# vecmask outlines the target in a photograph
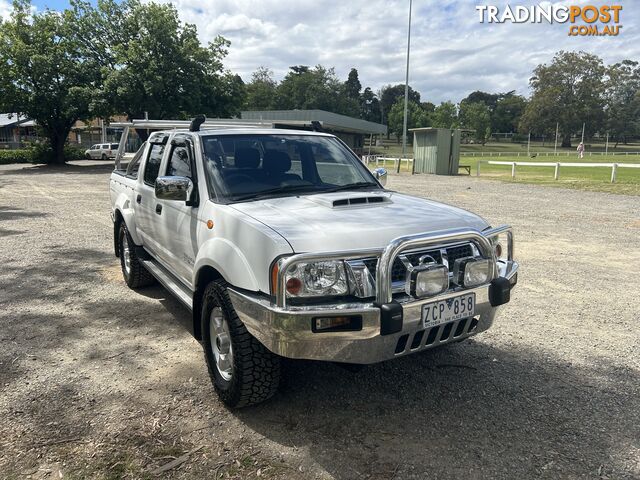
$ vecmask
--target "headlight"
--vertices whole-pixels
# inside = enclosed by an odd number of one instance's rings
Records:
[[[470,288],[484,284],[488,282],[491,276],[492,261],[488,259],[483,259],[470,257],[458,259],[454,262],[453,277],[454,282],[458,285],[466,288]]]
[[[296,297],[334,296],[345,295],[348,293],[348,285],[347,278],[343,261],[321,261],[319,262],[297,263],[288,269],[285,276],[285,285],[288,296]]]

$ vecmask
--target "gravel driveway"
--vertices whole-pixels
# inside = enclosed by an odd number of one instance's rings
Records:
[[[125,286],[113,251],[108,192],[109,163],[83,161],[63,168],[0,166],[0,478],[150,478],[164,465],[163,478],[319,478],[323,479],[520,478],[640,478],[640,198],[481,180],[469,177],[391,176],[388,187],[469,208],[492,222],[513,224],[521,270],[517,289],[493,329],[466,342],[350,372],[338,366],[313,362],[289,362],[288,379],[281,394],[266,404],[232,414],[219,403],[210,384],[199,344],[188,334],[189,313],[160,286],[134,293]]]

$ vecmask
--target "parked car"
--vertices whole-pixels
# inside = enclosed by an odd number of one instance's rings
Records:
[[[210,377],[221,400],[232,408],[258,403],[274,395],[279,384],[281,358],[310,359],[351,364],[367,364],[389,360],[468,338],[492,327],[499,306],[508,302],[517,280],[518,265],[513,259],[513,236],[511,226],[490,227],[483,218],[459,208],[385,189],[386,171],[378,169],[372,173],[340,139],[326,133],[272,129],[227,129],[200,131],[196,121],[189,130],[154,132],[125,169],[113,171],[110,181],[115,255],[119,257],[125,282],[135,290],[159,281],[192,311],[192,332],[203,346]]]
[[[85,150],[85,155],[87,159],[100,159],[104,160],[111,159],[115,158],[118,148],[118,143],[105,143],[103,144],[95,144],[89,149]]]

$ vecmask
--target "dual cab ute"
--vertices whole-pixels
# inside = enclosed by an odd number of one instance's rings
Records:
[[[273,129],[224,129],[199,131],[200,119],[188,129],[152,133],[125,170],[115,170],[110,179],[115,253],[120,259],[125,282],[134,289],[159,281],[192,311],[194,336],[202,342],[211,379],[221,400],[232,408],[261,402],[274,394],[280,381],[280,358],[311,359],[351,364],[369,364],[402,356],[465,339],[491,327],[498,307],[510,300],[510,291],[516,283],[518,266],[513,257],[513,236],[510,226],[491,227],[480,217],[458,208],[384,189],[387,174],[381,169],[371,172],[341,140],[327,133]]]

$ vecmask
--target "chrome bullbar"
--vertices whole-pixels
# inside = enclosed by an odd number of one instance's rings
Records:
[[[332,260],[352,260],[367,257],[378,257],[376,276],[376,304],[382,305],[393,301],[393,292],[391,279],[393,264],[396,258],[404,251],[419,248],[426,248],[464,242],[472,242],[478,249],[482,257],[490,259],[493,265],[493,275],[489,281],[499,276],[505,276],[509,279],[513,264],[514,243],[511,226],[505,225],[481,232],[476,230],[464,228],[416,234],[393,239],[385,249],[348,250],[348,251],[297,254],[286,258],[282,261],[276,277],[275,294],[276,306],[283,309],[287,307],[286,282],[286,272],[296,263]],[[508,236],[507,249],[507,263],[500,268],[494,254],[491,238],[504,234]]]

